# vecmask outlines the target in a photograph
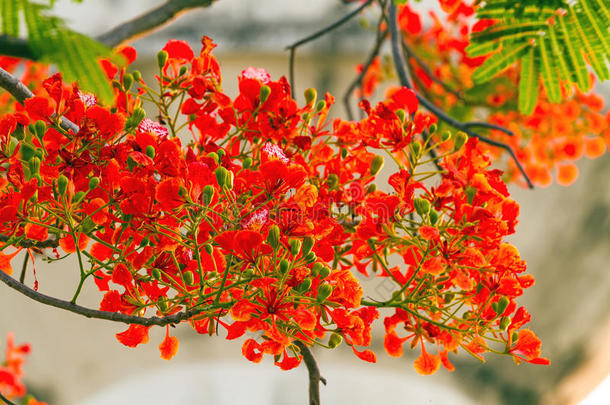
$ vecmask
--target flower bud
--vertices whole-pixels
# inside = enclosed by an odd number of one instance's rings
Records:
[[[242,273],[242,277],[245,279],[247,279],[251,278],[254,274],[254,270],[251,268],[249,268]]]
[[[268,86],[264,84],[263,84],[260,89],[259,98],[260,98],[260,102],[263,103],[267,100],[271,92],[271,88]]]
[[[247,169],[251,167],[252,163],[252,159],[250,157],[246,157],[248,158],[245,158],[242,164],[242,167],[245,169]]]
[[[335,188],[338,185],[339,179],[337,175],[333,173],[332,173],[328,175],[327,178],[328,187],[331,189]]]
[[[152,145],[148,145],[146,148],[145,153],[149,158],[154,159],[156,153],[155,149]]]
[[[167,52],[168,51],[162,50],[157,53],[157,61],[159,68],[163,68],[165,65],[169,56]]]
[[[305,257],[311,251],[315,243],[313,238],[309,237],[305,237],[302,242],[302,253]]]
[[[20,147],[20,151],[22,160],[27,161],[31,160],[35,155],[35,150],[34,146],[26,143],[22,142]]]
[[[224,155],[225,157],[226,152],[222,149],[218,149],[216,152],[217,156],[218,154],[219,160],[220,161],[223,157]]]
[[[127,73],[123,76],[123,86],[126,92],[127,91],[131,88],[131,87],[133,83],[133,77],[131,74]]]
[[[279,269],[281,274],[286,274],[290,267],[290,265],[288,261],[284,259],[283,258],[280,262]]]
[[[183,277],[186,284],[190,286],[194,284],[194,275],[192,271],[187,271],[183,273]]]
[[[226,188],[230,190],[233,189],[234,183],[234,174],[232,171],[228,171],[227,169],[226,187]]]
[[[47,127],[45,123],[43,121],[39,120],[35,122],[35,133],[38,139],[42,139],[46,132]]]
[[[158,308],[159,308],[161,312],[166,312],[168,309],[168,304],[166,298],[166,297],[161,296],[157,302]]]
[[[454,143],[454,150],[456,151],[462,148],[467,141],[468,139],[468,135],[462,131],[458,131],[456,135]]]
[[[34,156],[29,162],[29,166],[30,172],[32,176],[39,174],[40,169],[41,161],[38,157]]]
[[[151,273],[153,278],[156,280],[161,280],[162,274],[159,268],[153,268]]]
[[[376,186],[375,184],[370,184],[367,188],[366,190],[367,194],[370,194],[375,192],[377,187]]]
[[[328,344],[328,346],[332,349],[336,348],[337,347],[343,342],[343,338],[340,334],[336,333],[333,333],[329,339]]]
[[[503,314],[510,303],[510,301],[507,297],[503,296],[498,300],[497,305],[496,312],[498,315],[502,315]]]
[[[205,185],[202,191],[202,197],[204,205],[209,206],[213,198],[215,193],[215,189],[210,185]]]
[[[320,270],[319,275],[321,278],[325,278],[329,276],[331,272],[331,270],[329,267],[325,266]]]
[[[224,167],[220,167],[215,170],[215,175],[219,186],[222,188],[225,186],[227,179],[228,175],[228,171]]]
[[[421,155],[422,145],[417,141],[415,141],[410,144],[411,150],[415,159],[418,159]]]
[[[84,198],[85,196],[85,192],[81,191],[78,191],[74,196],[72,200],[73,204],[77,204],[81,202]]]
[[[68,178],[63,175],[60,175],[57,181],[57,187],[58,193],[62,196],[64,196],[66,192],[69,181]]]
[[[312,280],[309,278],[305,278],[302,283],[297,287],[298,291],[302,292],[306,292],[310,290],[312,284]]]
[[[136,70],[132,72],[133,79],[137,82],[139,82],[141,80],[142,76],[140,71]]]
[[[211,152],[207,154],[207,157],[211,158],[217,163],[219,163],[220,160],[218,154],[214,152]]]
[[[278,248],[280,241],[280,230],[278,226],[276,225],[272,225],[269,230],[267,241],[271,247],[275,250]]]
[[[506,317],[503,317],[500,319],[499,326],[501,330],[506,330],[510,324],[511,322],[510,318]]]
[[[436,123],[434,123],[430,125],[428,129],[429,134],[433,134],[437,131],[438,127]]]
[[[448,129],[446,132],[445,130],[441,136],[441,141],[443,142],[447,141],[452,138],[452,134]]]
[[[316,254],[314,252],[310,252],[304,257],[304,261],[307,263],[313,263],[317,258]]]
[[[406,116],[406,112],[402,109],[400,109],[395,112],[395,113],[402,123],[406,122],[405,121]]]
[[[212,255],[213,251],[213,249],[212,245],[208,244],[204,245],[204,247],[205,252],[209,255]]]
[[[370,170],[370,174],[372,175],[376,175],[382,168],[384,164],[384,159],[382,156],[376,155],[372,160]]]
[[[97,188],[100,182],[100,179],[97,177],[92,177],[89,182],[89,187],[88,185],[89,190],[93,190],[93,189]]]
[[[316,111],[318,112],[324,109],[326,106],[327,105],[325,100],[320,100],[316,105]]]
[[[416,212],[422,217],[423,217],[429,213],[431,207],[429,201],[425,199],[418,197],[416,197],[413,202]]]
[[[429,216],[431,224],[434,225],[436,224],[439,218],[439,214],[436,210],[432,209],[431,209],[429,213]]]
[[[187,73],[188,67],[185,65],[181,66],[181,67],[179,71],[179,76],[181,76]]]
[[[306,104],[309,105],[313,103],[316,100],[317,96],[317,92],[315,88],[309,88],[305,90],[304,95],[305,96]]]
[[[332,294],[332,290],[333,290],[332,286],[328,284],[320,284],[317,291],[317,297],[316,295],[317,301],[321,303],[325,301]]]
[[[318,262],[317,262],[313,264],[311,271],[312,276],[315,277],[319,275],[321,269],[324,267],[322,263]]]
[[[302,243],[301,241],[297,239],[294,239],[290,241],[290,249],[292,256],[297,256],[301,250]]]

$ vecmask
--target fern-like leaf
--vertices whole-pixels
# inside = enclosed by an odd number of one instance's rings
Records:
[[[535,50],[533,47],[529,47],[529,48],[521,60],[521,72],[519,86],[519,96],[518,100],[519,110],[527,114],[531,114],[536,104],[538,97],[538,76],[536,71],[536,67],[534,54]]]

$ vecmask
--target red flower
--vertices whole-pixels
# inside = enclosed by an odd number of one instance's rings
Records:
[[[116,334],[118,341],[126,346],[131,347],[135,347],[140,344],[144,344],[148,343],[149,339],[148,332],[150,328],[142,325],[137,325],[131,324],[127,330],[121,333]]]

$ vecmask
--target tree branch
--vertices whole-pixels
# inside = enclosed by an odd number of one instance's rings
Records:
[[[295,341],[295,345],[299,348],[303,358],[303,360],[308,370],[309,376],[309,405],[320,405],[320,381],[326,386],[326,380],[320,375],[320,371],[314,356],[310,349],[303,343],[299,341]]]
[[[201,313],[201,310],[194,308],[165,317],[142,317],[127,315],[121,313],[97,310],[88,308],[38,292],[19,282],[4,272],[0,270],[0,280],[9,287],[15,290],[37,302],[54,307],[62,309],[90,318],[94,318],[129,324],[137,324],[147,326],[152,326],[154,325],[163,326],[171,324],[175,324]]]
[[[5,70],[0,67],[0,87],[5,89],[12,95],[13,95],[18,102],[23,105],[25,100],[34,96],[34,94],[17,78]],[[68,119],[61,117],[60,120],[60,126],[67,131],[72,130],[76,134],[80,128]]]
[[[2,400],[5,404],[10,405],[16,405],[16,404],[12,402],[5,397],[0,393],[0,400]]]
[[[168,0],[164,4],[137,17],[121,24],[94,38],[98,41],[111,48],[115,47],[126,42],[131,41],[171,22],[177,18],[184,12],[190,9],[210,6],[214,0]],[[38,57],[29,45],[29,42],[25,39],[4,35],[0,35],[0,54],[33,60],[37,60]]]
[[[363,4],[353,11],[347,14],[329,25],[286,47],[285,49],[290,51],[289,68],[289,80],[291,88],[292,97],[295,98],[295,90],[294,69],[296,48],[304,44],[312,41],[339,27],[350,20],[371,4],[374,0],[366,0]]]
[[[415,94],[422,105],[441,120],[473,137],[477,138],[483,142],[504,149],[509,153],[525,180],[529,188],[535,188],[516,156],[513,150],[506,144],[483,136],[471,130],[472,123],[463,123],[451,117],[438,107],[420,94]],[[402,50],[400,34],[398,26],[395,3],[391,1],[389,4],[389,12],[388,19],[390,31],[391,42],[391,46],[394,63],[401,85],[412,89],[413,87],[404,62],[404,56]]]

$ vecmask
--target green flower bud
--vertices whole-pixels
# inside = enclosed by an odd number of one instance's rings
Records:
[[[370,184],[367,188],[366,192],[369,194],[373,193],[375,192],[377,187],[376,186],[375,184]]]
[[[169,56],[167,52],[168,51],[162,50],[157,53],[157,61],[159,68],[163,68],[165,65],[167,61]]]
[[[510,303],[510,301],[507,297],[503,296],[498,300],[497,305],[496,312],[498,315],[502,315],[503,314]]]
[[[317,258],[316,254],[314,252],[310,252],[304,257],[304,261],[307,263],[313,263]]]
[[[209,255],[212,255],[213,251],[213,246],[209,244],[204,245],[204,247],[205,252]]]
[[[279,269],[281,274],[286,274],[288,271],[290,267],[290,265],[288,261],[284,259],[283,258],[280,262]]]
[[[85,192],[81,191],[78,191],[74,196],[72,200],[73,203],[76,204],[80,203],[85,196]]]
[[[179,76],[181,76],[187,73],[188,67],[185,65],[181,66],[181,67],[179,71]]]
[[[312,284],[312,280],[309,278],[305,278],[302,283],[297,287],[298,291],[302,292],[306,292],[310,290]]]
[[[311,271],[312,276],[315,277],[318,275],[319,275],[321,269],[324,267],[322,263],[318,262],[317,262],[313,264]]]
[[[382,168],[384,164],[384,159],[382,156],[376,155],[372,160],[370,170],[370,174],[372,175],[376,175]]]
[[[326,108],[326,104],[327,105],[325,100],[320,100],[316,105],[316,111],[318,112]]]
[[[154,159],[156,153],[155,148],[151,145],[147,145],[145,152],[145,153],[149,158]]]
[[[22,160],[27,161],[31,160],[35,155],[35,149],[32,145],[24,143],[21,143],[20,151]]]
[[[29,133],[36,135],[36,128],[34,124],[28,124],[28,129]]]
[[[332,294],[332,290],[333,290],[332,286],[328,284],[320,284],[317,291],[317,295],[316,297],[318,302],[322,303],[323,302]]]
[[[422,217],[423,217],[429,213],[431,207],[429,201],[425,199],[418,197],[416,197],[413,202],[416,212]]]
[[[133,81],[134,80],[132,75],[128,73],[126,73],[123,77],[123,86],[126,92],[127,91],[132,87]]]
[[[168,309],[168,305],[167,301],[165,297],[161,296],[158,301],[157,304],[161,312],[166,312]]]
[[[305,257],[311,251],[315,243],[313,238],[309,237],[305,237],[302,242],[302,253]]]
[[[227,171],[226,186],[226,188],[230,190],[233,189],[234,183],[234,173],[231,171]]]
[[[186,284],[190,286],[194,284],[194,276],[193,272],[189,271],[187,271],[183,273],[183,277]]]
[[[467,200],[469,204],[472,204],[477,191],[476,188],[469,186],[468,185],[465,189],[465,193],[467,197]]]
[[[43,121],[39,120],[35,122],[35,135],[36,135],[38,139],[42,139],[46,132],[47,127],[45,123]]]
[[[89,190],[93,190],[93,189],[97,188],[100,182],[100,179],[97,177],[92,177],[89,182]]]
[[[224,167],[220,167],[215,170],[215,175],[219,186],[222,188],[225,186],[227,179],[228,175],[228,171]]]
[[[214,152],[211,152],[207,154],[207,157],[211,158],[217,163],[219,163],[220,160],[218,154]]]
[[[64,196],[66,192],[69,181],[68,178],[63,175],[60,175],[57,181],[57,188],[59,195]]]
[[[410,144],[410,145],[413,155],[417,160],[421,155],[422,145],[417,141],[415,141]]]
[[[39,174],[40,169],[41,161],[38,157],[34,156],[29,162],[29,166],[30,172],[32,176]]]
[[[290,241],[290,249],[292,256],[297,256],[301,250],[302,243],[301,241],[297,239],[294,239]]]
[[[400,109],[395,112],[398,117],[403,124],[405,121],[406,116],[406,112],[402,109]]]
[[[315,88],[309,88],[305,90],[304,94],[306,102],[307,105],[312,104],[317,98],[317,92]]]
[[[142,76],[140,71],[136,70],[132,72],[133,79],[137,82],[139,82],[141,80]]]
[[[506,317],[503,317],[500,319],[499,326],[501,330],[506,330],[510,324],[511,322],[510,318]]]
[[[452,302],[455,296],[455,293],[451,292],[449,292],[444,295],[444,302],[447,304]]]
[[[319,275],[321,278],[325,278],[329,276],[331,272],[331,270],[329,267],[325,266],[320,270]]]
[[[278,226],[276,225],[272,225],[269,230],[268,236],[267,237],[267,241],[271,247],[275,250],[278,248],[280,241],[280,230]]]
[[[465,133],[461,131],[458,131],[456,135],[454,145],[454,150],[456,151],[462,148],[467,141],[469,136]]]
[[[341,152],[341,157],[344,158],[346,158],[348,154],[348,153],[347,149],[342,148],[340,154]]]
[[[428,129],[429,134],[433,134],[437,131],[438,127],[437,124],[433,123],[435,124],[431,124]]]
[[[336,348],[337,347],[343,342],[343,338],[340,334],[336,333],[333,333],[329,339],[328,344],[328,346],[332,349]]]
[[[219,158],[219,162],[223,157],[224,155],[225,157],[226,152],[222,149],[220,149],[216,151],[217,154]]]
[[[517,332],[513,332],[511,338],[512,342],[514,343],[518,340],[518,336]]]
[[[210,185],[205,185],[202,191],[202,197],[204,205],[209,206],[213,198],[215,193],[215,189]]]
[[[247,169],[251,167],[252,163],[252,159],[250,157],[246,157],[248,158],[245,158],[242,164],[242,167],[245,169]]]
[[[339,179],[337,175],[333,173],[332,173],[328,175],[327,179],[328,187],[332,189],[336,187],[338,185]]]
[[[446,132],[445,130],[441,136],[441,141],[444,142],[448,141],[452,137],[452,133],[451,132],[447,130]]]
[[[259,94],[260,102],[263,103],[267,100],[271,92],[271,88],[268,86],[263,84],[260,89],[260,90]]]
[[[431,224],[434,225],[436,224],[439,218],[439,214],[436,210],[432,209],[431,209],[429,213],[429,216]]]

